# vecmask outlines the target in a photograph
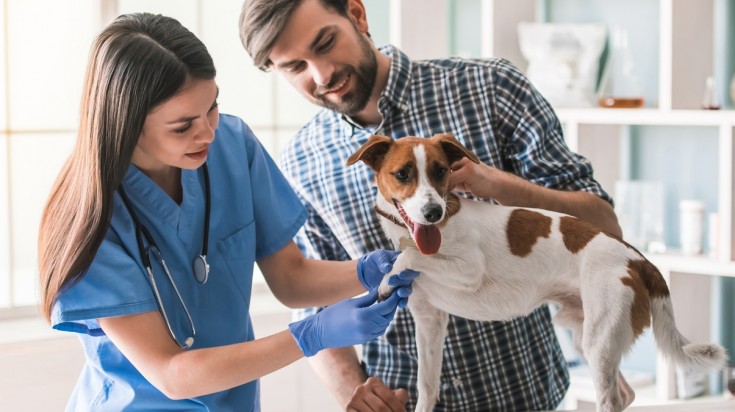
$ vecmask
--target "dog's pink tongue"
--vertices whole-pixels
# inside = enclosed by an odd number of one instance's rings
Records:
[[[426,255],[432,255],[438,252],[441,242],[441,235],[439,229],[434,225],[422,225],[414,223],[413,237],[420,252]]]

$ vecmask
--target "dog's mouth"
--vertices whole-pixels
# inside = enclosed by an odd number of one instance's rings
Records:
[[[401,205],[397,200],[393,199],[394,204],[410,232],[420,252],[425,255],[432,255],[437,253],[441,244],[441,233],[436,225],[425,225],[417,223],[411,220]]]

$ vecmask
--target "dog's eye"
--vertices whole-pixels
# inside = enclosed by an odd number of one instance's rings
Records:
[[[403,169],[400,170],[394,173],[394,175],[399,181],[404,182],[408,180],[409,176],[407,171]]]
[[[441,179],[445,177],[447,173],[447,168],[443,167],[437,167],[435,171],[436,178]]]

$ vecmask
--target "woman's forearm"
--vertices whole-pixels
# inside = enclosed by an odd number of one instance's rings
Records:
[[[160,312],[153,311],[137,314],[97,319],[105,333],[124,355],[149,382],[171,399],[185,399],[217,392],[239,386],[282,368],[304,356],[289,330],[285,330],[273,335],[252,341],[201,349],[183,350],[169,336],[165,322]]]
[[[276,297],[285,305],[292,308],[298,308],[329,305],[365,292],[364,288],[357,278],[356,261],[333,261],[305,259],[295,244],[291,243],[272,255],[258,261],[259,266],[270,288]]]
[[[301,358],[303,354],[289,331],[284,331],[253,341],[217,347],[184,351],[173,356],[164,374],[162,391],[172,399],[186,399],[213,393],[241,385],[252,381],[282,368]]]

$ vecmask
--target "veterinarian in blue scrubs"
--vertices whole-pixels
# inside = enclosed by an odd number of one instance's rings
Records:
[[[387,300],[377,304],[375,290],[383,276],[390,271],[397,252],[378,250],[349,263],[306,260],[291,240],[307,214],[281,173],[246,124],[236,117],[218,114],[214,65],[204,45],[174,19],[148,14],[121,15],[97,37],[90,56],[77,145],[56,182],[43,215],[39,240],[40,281],[43,311],[55,329],[79,333],[87,361],[66,410],[88,411],[155,410],[259,411],[258,378],[323,349],[359,344],[382,334],[399,306],[405,306],[415,272],[407,271],[390,279],[400,288]],[[318,304],[332,305],[319,314],[292,324],[284,331],[256,340],[249,315],[253,266],[257,261],[273,293],[286,305],[297,307]]]

